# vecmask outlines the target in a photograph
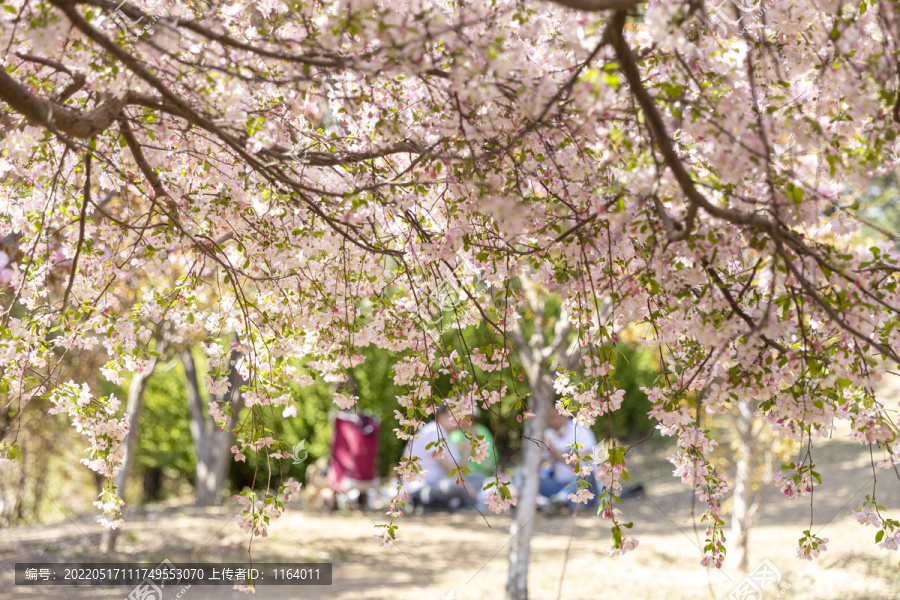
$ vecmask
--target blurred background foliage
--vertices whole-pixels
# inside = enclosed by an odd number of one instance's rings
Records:
[[[193,481],[195,469],[195,456],[191,434],[184,371],[181,363],[177,358],[160,365],[149,379],[144,394],[144,404],[134,465],[135,475],[143,481],[143,501],[160,500],[180,491],[180,483]]]
[[[864,189],[858,192],[852,189],[844,203],[851,213],[860,218],[863,224],[861,233],[863,237],[878,239],[890,238],[896,243],[900,241],[900,187],[897,183],[900,172],[900,162],[893,173],[882,176],[874,177]]]
[[[281,409],[269,412],[266,425],[276,430],[288,451],[303,440],[309,458],[301,465],[293,465],[289,459],[280,466],[285,469],[285,476],[290,476],[301,482],[305,481],[305,469],[307,465],[329,455],[332,442],[334,417],[338,409],[331,400],[335,385],[318,380],[313,386],[293,389],[298,416],[289,418],[281,417]],[[405,443],[392,432],[399,425],[393,413],[397,406],[396,397],[404,391],[393,383],[393,368],[396,358],[391,352],[367,346],[360,353],[366,358],[363,364],[354,369],[354,377],[360,400],[357,406],[358,411],[374,415],[381,420],[381,429],[379,449],[377,462],[379,474],[383,477],[389,477],[403,450]],[[252,486],[257,457],[250,455],[245,462],[232,463],[228,478],[235,489]],[[256,477],[256,487],[264,486],[269,467],[263,462]],[[279,465],[273,465],[277,471]]]
[[[7,523],[54,521],[60,518],[59,510],[40,498],[39,488],[63,498],[67,511],[85,512],[98,491],[101,480],[79,463],[86,443],[64,416],[47,417],[47,400],[29,406],[19,442],[25,454],[25,472],[0,472],[0,520]],[[191,432],[184,371],[180,360],[171,353],[160,362],[147,384],[136,452],[127,487],[128,506],[134,507],[157,501],[190,502],[194,484],[196,461]],[[308,456],[303,464],[293,465],[291,460],[280,461],[284,474],[304,483],[306,466],[330,454],[336,408],[332,401],[334,384],[318,380],[312,386],[294,389],[297,417],[283,418],[281,407],[267,412],[268,425],[276,429],[288,451],[302,441]],[[388,351],[370,347],[361,349],[366,361],[353,372],[360,399],[357,409],[379,417],[382,425],[377,462],[379,474],[386,484],[406,445],[392,431],[399,426],[394,411],[398,408],[396,397],[404,391],[393,383],[393,367],[398,357]],[[613,417],[613,427],[620,440],[636,440],[654,429],[647,413],[650,406],[640,387],[651,385],[656,375],[656,356],[621,342],[617,347],[617,363],[613,378],[626,390],[624,405]],[[489,428],[495,438],[500,468],[509,471],[515,466],[522,440],[519,431],[517,400],[529,394],[528,383],[506,369],[490,376],[496,386],[507,385],[507,393],[500,403],[474,419]],[[79,375],[100,395],[115,394],[125,405],[130,377],[120,386],[108,382],[98,372],[105,358],[101,353],[86,353],[73,359],[65,379]],[[246,486],[265,487],[269,472],[264,457],[257,466],[257,456],[249,452],[246,462],[231,462],[227,482],[232,494]],[[463,356],[471,349],[497,347],[499,339],[482,325],[460,331],[448,328],[445,339]],[[559,318],[559,299],[550,297],[542,317],[544,330],[552,333],[554,321]],[[453,393],[448,377],[443,376],[433,383],[438,397]],[[522,326],[527,336],[533,331],[535,314],[525,314]],[[598,440],[609,436],[605,420],[594,425]],[[199,378],[207,371],[201,352],[194,352]],[[477,380],[484,382],[488,375],[476,369]],[[209,399],[201,386],[204,407]],[[27,495],[31,500],[16,499]]]

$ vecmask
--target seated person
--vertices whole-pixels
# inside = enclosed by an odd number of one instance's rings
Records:
[[[466,461],[472,453],[472,444],[470,438],[466,438],[466,431],[477,442],[479,436],[483,436],[483,440],[487,445],[488,455],[479,463],[468,461],[466,466],[474,473],[486,479],[494,476],[495,462],[494,440],[489,428],[479,423],[475,423],[465,428],[465,432],[461,429],[457,429],[451,432],[448,437],[451,444],[460,451],[460,455]],[[479,411],[476,407],[475,416],[479,415]]]
[[[572,453],[574,444],[580,445],[579,453],[583,455],[586,451],[589,455],[581,460],[592,463],[589,454],[597,444],[595,435],[589,428],[577,426],[574,420],[558,413],[554,408],[548,418],[548,425],[544,437],[547,446],[544,450],[544,458],[552,463],[541,471],[539,494],[552,501],[561,502],[574,508],[576,503],[568,499],[568,495],[576,492],[578,479],[574,472],[574,465],[566,463],[564,455]],[[586,506],[595,506],[597,501],[597,486],[592,472],[586,479],[589,484],[589,491],[595,495]]]
[[[477,505],[483,478],[474,472],[464,475],[465,487],[456,484],[456,477],[447,478],[450,472],[458,468],[465,468],[470,465],[457,447],[450,443],[449,435],[460,426],[450,413],[449,407],[443,404],[436,409],[435,420],[426,424],[407,445],[403,453],[403,457],[419,457],[424,478],[417,481],[404,483],[404,489],[409,495],[413,506],[453,509],[465,506]],[[444,456],[435,458],[434,451],[444,448]],[[428,444],[435,444],[428,449]]]

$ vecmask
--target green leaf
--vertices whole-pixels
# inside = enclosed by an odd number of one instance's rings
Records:
[[[614,547],[620,548],[622,544],[622,533],[620,527],[617,525],[612,528],[613,539],[614,543]]]
[[[682,96],[684,91],[684,87],[682,84],[674,83],[670,83],[666,82],[663,87],[668,98],[678,98]]]
[[[804,197],[804,193],[802,189],[796,186],[792,183],[788,183],[786,189],[788,198],[794,203],[799,205],[802,201]]]

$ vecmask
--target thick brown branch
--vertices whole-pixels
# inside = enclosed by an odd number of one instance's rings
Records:
[[[302,151],[298,153],[299,157],[286,151],[280,152],[266,149],[259,151],[261,155],[274,157],[281,160],[292,159],[298,159],[301,164],[316,166],[337,166],[355,163],[402,153],[420,154],[425,151],[412,141],[401,141],[383,148],[366,152],[339,152],[335,153]]]
[[[697,205],[693,203],[689,204],[684,223],[680,223],[671,217],[659,198],[655,193],[652,197],[656,210],[663,223],[668,240],[673,242],[686,239],[692,231],[694,221],[697,211]]]
[[[138,167],[148,180],[157,197],[165,197],[166,195],[162,183],[149,163],[143,153],[140,145],[136,139],[126,119],[121,117],[119,124],[123,137]]]
[[[644,0],[550,0],[556,4],[566,7],[589,12],[596,12],[612,10],[617,11],[625,11],[644,2]]]
[[[14,110],[25,117],[32,124],[58,130],[74,138],[88,139],[102,133],[117,118],[126,102],[125,98],[112,98],[87,112],[76,111],[33,94],[24,86],[3,70],[0,70],[0,100],[4,101]]]
[[[898,96],[892,111],[893,120],[900,125],[900,61],[896,62],[898,77]]]
[[[60,93],[55,102],[62,104],[85,86],[86,80],[86,76],[81,73],[76,73],[73,77],[73,81],[68,84]]]
[[[624,27],[627,17],[625,12],[617,12],[611,20],[607,33],[621,65],[621,70],[628,82],[634,96],[644,113],[652,138],[687,199],[714,217],[728,221],[734,224],[752,227],[767,233],[774,239],[780,240],[797,252],[809,256],[811,251],[798,236],[785,227],[757,213],[747,212],[715,205],[699,192],[691,176],[675,150],[655,101],[644,85],[636,57],[624,37]]]

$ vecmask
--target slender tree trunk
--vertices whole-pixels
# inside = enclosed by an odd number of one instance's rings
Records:
[[[158,468],[149,467],[144,470],[143,487],[143,495],[145,499],[150,501],[158,499],[162,484],[162,470]]]
[[[129,429],[124,439],[125,449],[123,464],[114,482],[117,488],[119,497],[126,501],[126,485],[131,467],[133,463],[139,434],[143,407],[144,393],[149,379],[155,369],[158,358],[152,357],[146,369],[141,373],[134,373],[129,387],[126,405],[126,412],[130,417]],[[106,553],[114,551],[119,530],[105,529],[102,536],[101,546]]]
[[[510,530],[511,540],[508,558],[509,568],[506,590],[506,600],[527,600],[528,595],[527,580],[530,557],[530,547],[537,507],[537,502],[540,480],[540,465],[542,457],[542,442],[549,412],[552,408],[554,395],[552,385],[545,381],[541,381],[535,387],[535,392],[529,403],[529,408],[535,416],[525,421],[520,467],[521,488],[518,492],[518,500]]]
[[[753,408],[748,402],[739,402],[738,411],[735,421],[738,445],[737,452],[735,483],[733,498],[733,511],[731,539],[735,564],[741,573],[748,570],[749,533],[752,523],[751,496],[752,455],[754,443],[753,426]]]
[[[208,505],[207,494],[200,489],[206,489],[204,484],[208,479],[208,467],[207,450],[210,427],[207,414],[204,408],[194,361],[190,347],[180,351],[180,358],[183,365],[186,381],[186,393],[190,414],[190,430],[194,446],[196,463],[195,472],[195,486],[197,495],[196,504],[203,506]]]
[[[219,493],[223,487],[231,457],[230,448],[233,438],[232,430],[236,423],[243,404],[243,399],[239,391],[241,381],[238,369],[240,354],[232,352],[231,358],[235,365],[230,371],[229,378],[231,385],[224,397],[216,400],[231,400],[233,412],[228,431],[223,431],[217,427],[205,408],[200,391],[196,368],[190,349],[185,349],[180,354],[184,367],[187,385],[187,394],[190,411],[190,428],[196,456],[196,471],[195,484],[197,496],[196,501],[197,506],[211,506],[217,502]]]
[[[25,519],[25,505],[24,501],[25,491],[28,484],[28,480],[26,468],[27,468],[23,461],[23,463],[20,469],[17,490],[18,488],[18,493],[15,494],[14,513],[14,523],[23,523]],[[34,493],[39,493],[36,489]]]
[[[527,600],[528,594],[527,582],[530,557],[530,546],[533,533],[533,520],[536,516],[543,448],[543,438],[550,412],[553,408],[555,396],[553,379],[551,374],[554,364],[567,364],[578,357],[577,345],[568,343],[570,328],[567,311],[563,310],[553,327],[552,339],[548,341],[542,322],[546,317],[546,295],[525,276],[522,280],[524,292],[534,313],[533,325],[534,329],[530,339],[526,340],[518,322],[509,333],[533,392],[527,406],[535,415],[525,421],[519,469],[519,486],[517,504],[510,532],[511,536],[508,558],[509,568],[506,590],[506,600]]]

